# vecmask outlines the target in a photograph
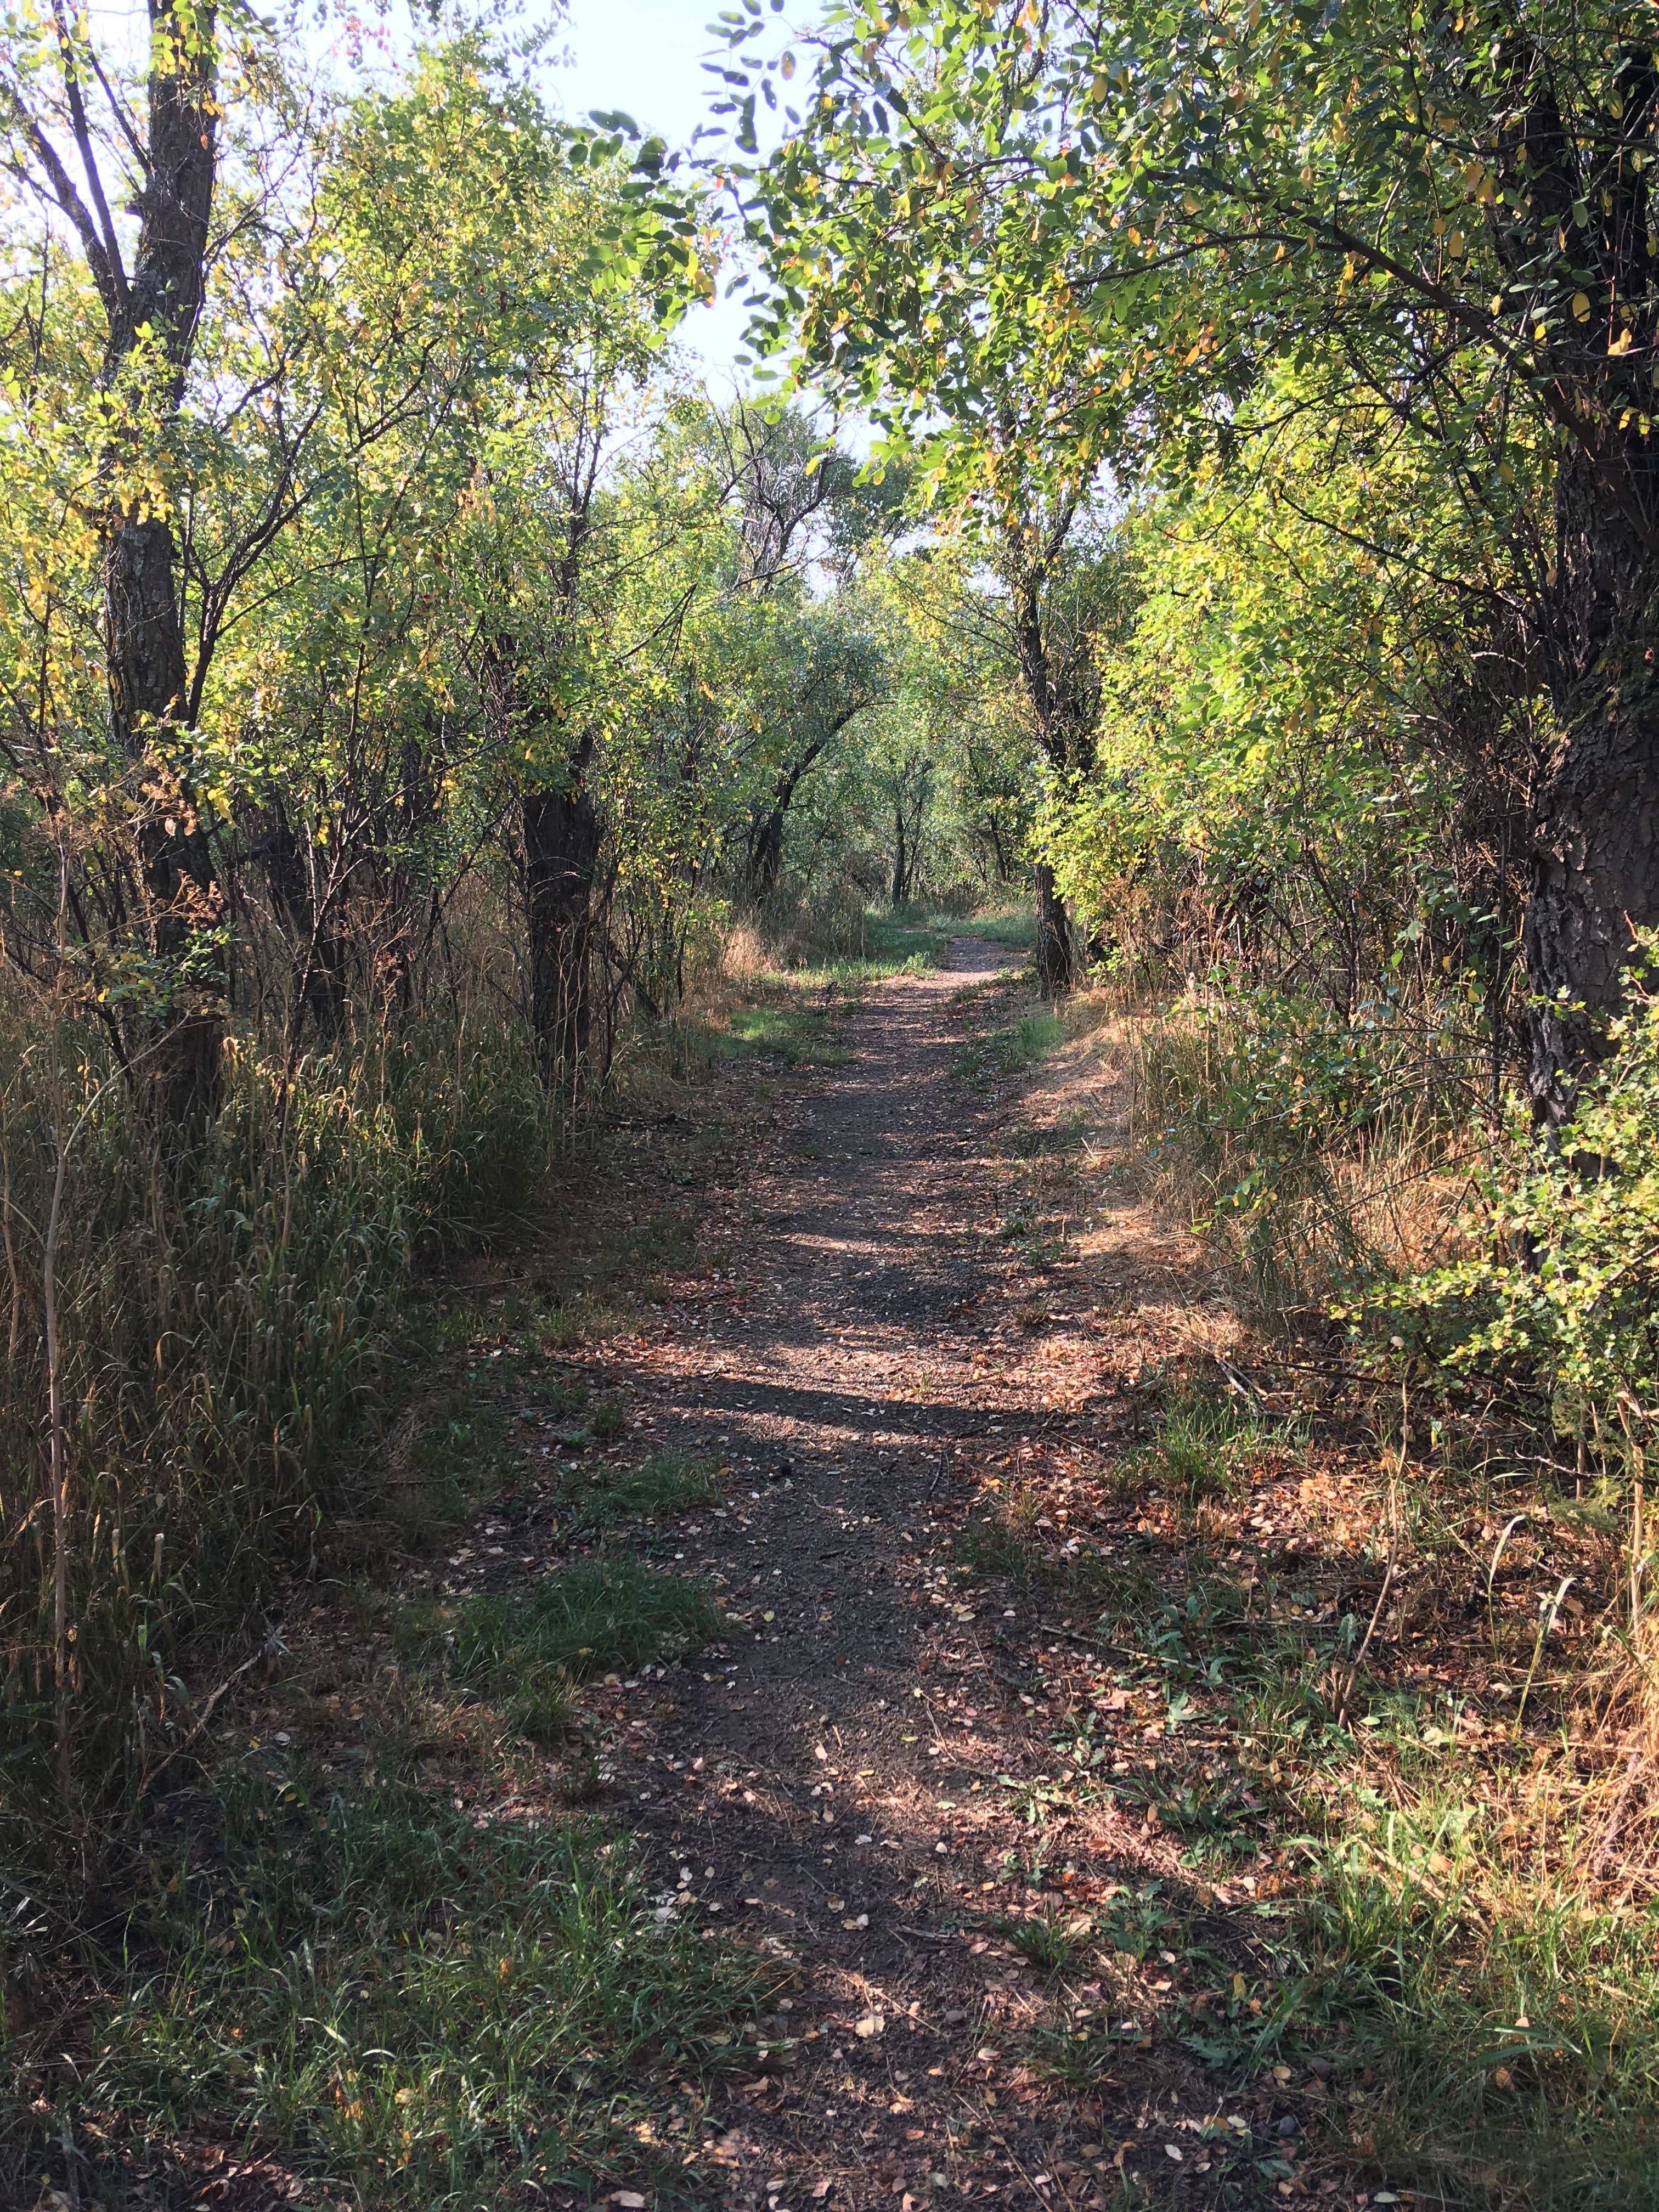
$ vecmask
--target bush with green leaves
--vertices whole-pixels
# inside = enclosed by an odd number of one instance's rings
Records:
[[[1572,1121],[1557,1150],[1536,1139],[1517,1105],[1498,1162],[1477,1179],[1476,1202],[1485,1215],[1477,1247],[1453,1263],[1378,1293],[1354,1315],[1357,1325],[1384,1323],[1395,1352],[1426,1351],[1455,1373],[1507,1374],[1549,1400],[1558,1431],[1605,1446],[1616,1459],[1644,1444],[1659,1417],[1659,992],[1633,988],[1629,1009],[1609,1025],[1605,1060],[1582,1085]]]

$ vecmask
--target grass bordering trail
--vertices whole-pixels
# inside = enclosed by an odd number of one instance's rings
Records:
[[[725,1627],[712,1592],[663,1557],[678,1517],[720,1506],[726,1471],[707,1460],[654,1447],[629,1413],[625,1335],[635,1316],[677,1295],[696,1254],[696,1231],[675,1194],[702,1158],[702,1132],[679,1123],[631,1140],[646,1152],[645,1202],[590,1202],[535,1269],[483,1255],[416,1303],[386,1376],[391,1418],[317,1531],[320,1582],[284,1593],[283,1635],[264,1665],[234,1677],[167,1787],[145,1801],[130,1858],[140,1878],[77,1909],[9,1886],[12,1926],[0,1984],[0,2202],[33,2203],[46,2175],[67,2203],[173,2200],[233,2164],[262,2174],[272,2190],[416,2212],[671,2181],[715,2084],[754,2057],[757,2010],[778,1969],[698,1923],[694,1898],[584,1808],[606,1788],[606,1739],[587,1710],[585,1682],[608,1671],[650,1670],[662,1684]]]
[[[1149,1889],[1136,1909],[1158,1910],[1175,2032],[1228,2083],[1309,2081],[1352,2175],[1376,2201],[1585,2212],[1659,2203],[1659,1862],[1645,1778],[1652,1771],[1644,1618],[1632,1624],[1619,1502],[1558,1468],[1510,1409],[1434,1383],[1370,1380],[1328,1339],[1259,1327],[1259,1281],[1214,1312],[1215,1350],[1173,1344],[1149,1357],[1170,1290],[1116,1257],[1092,1310],[1114,1390],[1133,1412],[1130,1437],[1057,1495],[1033,1479],[988,1491],[962,1541],[962,1558],[1042,1594],[1044,1618],[1072,1626],[1074,1710],[1055,1731],[1056,1772],[1029,1805],[1035,1853],[1093,1806],[1176,1845],[1183,1883],[1212,1903],[1201,1924]],[[1179,1126],[1157,1119],[1158,1160],[1123,1134],[1147,1124],[1120,1094],[1137,1026],[1106,1022],[1114,1077],[1071,1086],[1011,1131],[1000,1231],[1030,1273],[1021,1326],[1047,1325],[1055,1255],[1107,1269],[1066,1235],[1118,1206],[1185,1188],[1167,1157]],[[960,1072],[1015,1095],[1027,1052],[1018,994],[1006,987],[962,994]],[[1080,2087],[1110,2056],[1057,1997],[1054,2021],[1032,2039],[1031,2064]],[[1030,1956],[1073,1939],[1036,1923],[1015,1933]],[[1218,1235],[1204,1273],[1215,1285],[1233,1247]],[[1115,1340],[1142,1347],[1125,1370],[1109,1364]],[[1224,1956],[1224,1920],[1250,1940]]]

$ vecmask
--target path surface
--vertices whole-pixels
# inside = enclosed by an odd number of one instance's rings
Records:
[[[1188,2129],[1182,2087],[1156,2066],[1063,2096],[1019,2063],[1024,2038],[1055,2017],[1056,1987],[996,1932],[1004,1911],[1065,1916],[1125,1875],[1180,1876],[1170,1848],[1116,1809],[1054,1806],[1030,1826],[1030,1785],[1056,1765],[1055,1723],[1100,1682],[1067,1678],[1081,1662],[1071,1623],[1037,1617],[1054,1600],[963,1565],[969,1512],[1035,1476],[1043,1484],[1036,1526],[1063,1539],[1066,1454],[1111,1446],[1127,1415],[1088,1332],[1087,1285],[1051,1273],[1039,1319],[1013,1304],[1031,1285],[998,1235],[993,1183],[1008,1104],[963,1079],[951,1001],[1007,958],[982,940],[957,939],[945,971],[872,991],[848,1021],[845,1064],[806,1072],[780,1089],[778,1141],[710,1198],[738,1232],[728,1254],[738,1290],[660,1334],[634,1384],[648,1432],[665,1444],[716,1449],[734,1470],[729,1505],[682,1526],[683,1570],[705,1572],[747,1628],[726,1656],[672,1677],[672,1703],[651,1703],[641,1681],[599,1690],[617,1781],[704,1923],[739,1928],[796,1967],[792,1992],[769,2025],[789,2051],[747,2088],[743,2117],[714,2146],[738,2201],[800,2208],[827,2183],[835,2204],[921,2203],[945,2181],[974,2197],[1086,2206],[1111,2195],[1141,2154],[1158,2159],[1161,2103]],[[1065,2001],[1121,2009],[1126,1996],[1092,1982],[1085,1950]]]

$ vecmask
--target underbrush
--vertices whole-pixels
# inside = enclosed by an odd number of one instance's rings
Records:
[[[1582,1460],[1618,1484],[1640,1483],[1659,1416],[1659,1340],[1653,1323],[1659,1300],[1659,994],[1632,985],[1630,1010],[1610,1024],[1606,1060],[1583,1080],[1564,1141],[1553,1149],[1537,1142],[1519,1101],[1474,1190],[1463,1250],[1450,1263],[1380,1287],[1355,1317],[1362,1344],[1386,1338],[1402,1358],[1496,1386],[1515,1385],[1532,1401],[1542,1433],[1577,1447]]]
[[[0,2202],[29,2201],[44,2170],[69,2202],[175,2201],[244,2162],[270,2190],[389,2208],[532,2200],[554,2187],[586,2197],[613,2183],[673,2184],[679,2160],[662,2135],[698,2108],[706,2081],[735,2063],[768,1966],[685,1924],[695,1900],[657,1891],[632,1841],[574,1820],[526,1821],[523,1803],[582,1806],[605,1790],[605,1748],[581,1685],[610,1670],[669,1669],[724,1625],[708,1586],[649,1564],[656,1522],[721,1499],[726,1472],[698,1455],[632,1448],[628,1403],[600,1381],[599,1346],[658,1271],[684,1269],[696,1237],[678,1214],[605,1214],[572,1225],[546,1273],[503,1279],[496,1293],[401,1304],[416,1231],[372,1317],[386,1369],[367,1374],[404,1407],[348,1485],[321,1459],[306,1523],[324,1591],[346,1576],[343,1608],[307,1597],[288,1638],[225,1668],[224,1691],[191,1700],[173,1674],[170,1747],[118,1796],[74,1867],[36,1865],[18,1850],[0,1871],[9,1931],[0,1953]],[[484,1589],[401,1565],[441,1545],[465,1563],[519,1534],[565,1554],[541,1577]],[[198,1661],[223,1614],[198,1612]],[[551,1449],[523,1455],[526,1429]]]
[[[1053,1905],[1011,1932],[1042,1972],[1079,1979],[1143,1961],[1109,2007],[1146,2020],[1231,2085],[1261,2083],[1318,2127],[1304,2185],[1332,2165],[1368,2187],[1449,2208],[1489,2204],[1587,2212],[1659,2202],[1659,1850],[1652,1811],[1653,1739],[1628,1699],[1630,1632],[1618,1545],[1603,1528],[1502,1464],[1461,1462],[1445,1437],[1421,1461],[1395,1444],[1380,1498],[1372,1455],[1334,1448],[1295,1382],[1266,1381],[1254,1397],[1210,1362],[1143,1386],[1144,1441],[1057,1493],[1052,1478],[988,1483],[957,1547],[963,1566],[1009,1578],[1097,1657],[1054,1729],[1055,1769],[1022,1800],[1040,1860],[1048,1824],[1106,1804],[1174,1849],[1181,1869],[1097,1920]],[[1112,2056],[1089,2014],[1060,1987],[1030,2058],[1046,2076],[1085,2092]],[[1575,1615],[1555,1603],[1565,1581],[1582,1596]]]
[[[11,1504],[0,1553],[4,1784],[0,1797],[0,1847],[32,1861],[86,1847],[113,1810],[147,1788],[195,1738],[200,1721],[181,1674],[193,1641],[234,1623],[263,1636],[258,1607],[278,1577],[306,1564],[318,1537],[335,1450],[369,1405],[417,1258],[520,1206],[538,1192],[565,1131],[513,1030],[412,1028],[394,1048],[349,1048],[285,1069],[244,1043],[227,1053],[224,1105],[200,1152],[180,1162],[162,1162],[125,1084],[71,1031],[41,1036],[20,1021],[0,1046],[0,1161],[3,1161],[6,1267],[0,1275],[6,1370],[0,1443]]]
[[[424,1791],[382,1786],[355,1800],[314,1795],[304,1779],[231,1775],[212,1799],[182,1799],[123,1938],[129,1972],[106,2002],[83,1981],[76,2027],[29,2020],[13,1993],[0,2197],[27,2203],[43,2162],[69,2173],[74,2201],[165,2197],[203,2178],[203,2153],[264,2161],[267,2185],[380,2208],[460,2208],[568,2189],[586,2197],[606,2179],[657,2179],[641,2116],[660,2108],[669,2081],[691,2087],[733,2063],[765,1973],[753,1955],[714,1942],[648,1893],[624,1847],[587,1825],[476,1820]]]
[[[1249,2002],[1196,1998],[1177,2033],[1223,2075],[1315,2087],[1322,2151],[1386,2201],[1591,2212],[1659,2203],[1659,1642],[1650,1592],[1656,1552],[1641,1487],[1656,1391],[1651,1358],[1659,1012],[1644,997],[1612,1034],[1609,1060],[1581,1095],[1573,1148],[1545,1154],[1524,1124],[1495,1122],[1480,1092],[1482,1039],[1458,1022],[1343,1025],[1319,1009],[1233,999],[1115,1016],[1129,1041],[1143,1189],[1206,1234],[1231,1281],[1239,1323],[1226,1356],[1190,1357],[1131,1384],[1135,1426],[1098,1468],[1102,1543],[1088,1541],[1075,1497],[1033,1475],[988,1499],[963,1534],[962,1557],[1025,1586],[1045,1622],[1088,1623],[1113,1688],[1056,1735],[1073,1776],[1031,1796],[1036,1829],[1077,1799],[1105,1798],[1177,1847],[1184,1875],[1243,1941],[1274,1948],[1270,1972],[1237,1962]],[[1105,2063],[1085,2016],[1047,2028],[1036,2069],[1081,2087]],[[1026,1190],[1064,1133],[1030,1127],[1012,1163],[1005,1232],[1028,1237],[1041,1209]],[[1056,1975],[1079,1940],[1072,1926],[1024,1929],[1020,1948]],[[1166,1937],[1194,1978],[1226,1992],[1229,1977],[1180,1930]]]
[[[1486,1158],[1486,1105],[1481,1089],[1484,1048],[1455,1004],[1410,1016],[1382,1004],[1351,1024],[1338,1019],[1328,1006],[1235,992],[1217,999],[1191,1000],[1133,1023],[1137,1135],[1168,1207],[1205,1226],[1230,1255],[1257,1318],[1297,1326],[1328,1316],[1331,1305],[1378,1282],[1427,1267],[1454,1247],[1470,1173]]]

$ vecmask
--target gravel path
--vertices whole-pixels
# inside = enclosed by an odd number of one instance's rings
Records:
[[[998,975],[1008,956],[981,940],[960,938],[944,971],[884,986],[848,1018],[846,1062],[807,1073],[782,1093],[775,1152],[737,1167],[740,1272],[757,1289],[658,1341],[653,1429],[664,1443],[719,1449],[735,1470],[729,1504],[682,1530],[684,1568],[708,1573],[747,1629],[727,1658],[673,1677],[672,1704],[647,1705],[637,1683],[602,1691],[637,1824],[680,1861],[680,1889],[708,1922],[758,1936],[795,1966],[794,1993],[774,2021],[787,2063],[749,2085],[745,2119],[718,2144],[740,2196],[789,2199],[816,2177],[859,2204],[951,2187],[1050,2203],[1094,2202],[1092,2170],[1068,2155],[1068,2138],[1097,2126],[1020,2073],[1008,2052],[1044,2011],[1043,1980],[994,1936],[994,1898],[1031,1849],[1008,1785],[1052,1764],[1051,1705],[1016,1686],[1042,1659],[1021,1595],[963,1567],[952,1540],[988,1468],[1062,1441],[1087,1408],[1075,1361],[1054,1369],[1054,1389],[1035,1389],[1024,1365],[989,1367],[984,1340],[1005,1326],[1017,1268],[996,1235],[989,1164],[1003,1109],[952,1068],[962,1047],[947,1018],[954,994]],[[1042,1848],[1068,1857],[1067,1881],[1129,1844],[1107,1816],[1092,1829],[1064,1817],[1046,1825]]]

